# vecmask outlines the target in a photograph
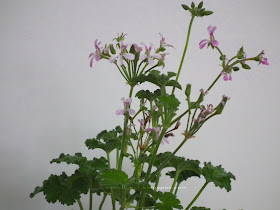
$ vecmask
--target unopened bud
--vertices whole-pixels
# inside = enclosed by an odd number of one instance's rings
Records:
[[[185,95],[189,98],[191,91],[191,84],[187,84],[185,92]]]

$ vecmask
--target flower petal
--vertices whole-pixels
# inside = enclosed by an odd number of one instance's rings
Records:
[[[92,68],[93,61],[94,57],[92,57],[90,61],[90,67]]]
[[[213,34],[215,31],[217,27],[215,26],[211,27],[213,26],[209,26],[207,29],[209,34],[211,35],[209,36],[213,36]]]
[[[97,61],[99,61],[101,58],[100,54],[96,54],[95,59]]]
[[[202,42],[199,46],[199,48],[202,49],[206,46],[205,45],[209,43],[209,40],[208,40],[204,42]]]
[[[209,43],[209,40],[207,39],[203,39],[205,40],[200,41],[199,45],[202,45],[200,44],[207,42],[205,43]]]
[[[212,43],[213,46],[216,47],[220,44],[219,43],[217,40],[213,40]]]
[[[143,61],[144,60],[148,57],[147,56],[146,54],[142,55],[141,55],[139,59]]]
[[[117,110],[116,113],[115,111],[116,115],[124,115],[125,111],[124,109],[119,109],[121,110]]]
[[[122,56],[119,56],[117,63],[120,67],[121,66],[123,65],[123,60]]]
[[[129,113],[129,115],[135,115],[135,110],[131,109],[127,109],[127,110]]]
[[[114,63],[116,59],[117,59],[119,55],[114,55],[116,56],[111,56],[109,59],[110,62],[113,63]]]
[[[153,54],[150,56],[158,59],[161,59],[162,58],[160,54],[156,53],[157,54]]]
[[[154,61],[153,60],[149,55],[148,60],[149,65],[153,66],[154,65]]]
[[[89,56],[89,58],[95,55],[95,53],[91,53]]]
[[[135,59],[135,55],[131,53],[124,53],[123,55],[126,59],[130,60],[134,60]]]

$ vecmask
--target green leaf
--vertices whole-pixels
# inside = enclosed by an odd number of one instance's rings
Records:
[[[193,171],[189,170],[185,170],[181,172],[180,173],[178,177],[177,181],[179,184],[184,181],[185,181],[190,178],[193,177],[200,177],[200,173],[197,173]],[[170,171],[165,174],[171,177],[170,178],[174,179],[176,174],[176,171]]]
[[[210,162],[208,163],[204,163],[204,166],[202,170],[202,174],[205,178],[208,183],[211,182],[213,182],[217,187],[224,188],[229,192],[231,189],[231,179],[234,179],[235,181],[235,177],[232,173],[228,172],[224,172],[226,171],[221,167],[221,165],[214,167]]]
[[[197,206],[193,207],[192,206],[191,210],[212,210],[210,208],[202,207],[195,207]]]
[[[192,9],[195,8],[195,5],[193,1],[191,4],[191,7]]]
[[[139,98],[140,99],[146,99],[150,101],[151,102],[153,101],[161,95],[159,94],[161,94],[159,89],[158,89],[153,92],[153,93],[148,90],[141,90],[137,92],[135,96]]]
[[[91,139],[87,139],[85,143],[89,150],[90,149],[96,149],[98,148],[103,150],[107,153],[109,153],[113,151],[114,149],[119,148],[119,150],[121,146],[121,142],[122,136],[121,138],[120,133],[122,133],[122,130],[120,126],[117,126],[116,128],[110,131],[104,130],[98,134],[96,138]]]
[[[203,1],[201,1],[198,6],[198,9],[201,9],[203,6]]]
[[[243,47],[241,47],[237,54],[237,58],[239,59],[243,59],[244,57],[244,52]]]
[[[183,208],[180,204],[180,200],[176,198],[176,196],[169,192],[163,192],[165,193],[159,192],[157,192],[157,196],[161,203],[157,203],[155,207],[155,209],[164,210],[173,210],[174,208],[177,209],[183,209]]]
[[[101,185],[107,186],[110,187],[119,187],[126,184],[128,181],[128,175],[124,172],[120,170],[116,169],[109,169],[102,171],[98,178],[100,181]]]
[[[232,69],[235,71],[239,71],[239,67],[233,67]]]
[[[248,70],[252,68],[248,65],[244,63],[241,63],[242,68],[243,68]]]
[[[82,193],[85,194],[88,192],[88,185],[87,180],[83,178],[80,176],[78,171],[77,171],[70,177],[68,177],[64,172],[59,176],[55,175],[51,175],[48,179],[43,182],[43,186],[41,187],[36,187],[34,193],[30,193],[30,197],[34,197],[38,192],[43,192],[47,201],[50,203],[54,203],[58,201],[62,204],[71,205],[73,205],[76,201],[76,200],[80,198]],[[75,179],[72,178],[75,177]]]
[[[201,174],[201,168],[199,167],[200,161],[196,160],[192,160],[188,159],[187,160],[183,157],[173,156],[170,162],[176,170],[180,171],[181,172],[187,170],[193,171],[194,172],[198,174]]]
[[[74,154],[76,155],[72,156],[68,154],[66,156],[63,152],[59,157],[60,158],[56,158],[54,159],[49,163],[53,164],[51,163],[58,163],[58,164],[62,162],[64,162],[68,164],[75,164],[79,165],[84,164],[87,160],[87,158],[82,156],[82,154],[80,153],[76,153]]]
[[[147,75],[142,74],[136,77],[131,78],[131,82],[136,84],[138,83],[149,82],[154,84],[160,87],[166,86],[170,86],[175,87],[179,89],[182,89],[180,84],[174,80],[171,80],[169,79],[177,75],[173,72],[168,72],[167,75],[163,74],[160,74],[160,71],[156,70],[153,70]]]
[[[210,15],[214,13],[211,11],[204,11],[203,15],[205,16],[209,16]]]
[[[182,4],[182,7],[186,10],[190,10],[190,8],[186,5]]]
[[[166,95],[164,96],[160,96],[158,99],[168,107],[166,108],[170,108],[176,110],[177,110],[180,103],[178,99],[173,95]]]

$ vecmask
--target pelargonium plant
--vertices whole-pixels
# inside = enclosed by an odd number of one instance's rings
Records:
[[[231,182],[236,177],[231,173],[226,171],[221,165],[216,166],[209,162],[201,164],[199,160],[188,159],[175,155],[179,150],[184,147],[186,142],[197,136],[197,132],[212,118],[221,115],[230,97],[223,95],[219,104],[205,104],[204,100],[207,94],[221,77],[225,81],[233,80],[232,74],[241,69],[250,69],[249,62],[254,61],[264,65],[269,65],[264,50],[252,57],[246,54],[242,46],[232,57],[224,54],[220,48],[221,44],[214,35],[218,27],[210,25],[207,29],[209,35],[208,39],[204,39],[197,45],[201,49],[208,48],[219,51],[221,69],[213,83],[206,89],[201,89],[199,97],[195,100],[191,100],[191,84],[185,84],[185,94],[188,107],[184,112],[178,114],[178,108],[180,101],[176,98],[175,93],[183,89],[178,81],[183,64],[190,37],[192,24],[195,18],[211,15],[213,12],[206,10],[201,2],[197,7],[193,2],[190,7],[186,5],[181,5],[191,16],[186,42],[178,72],[165,72],[159,69],[164,68],[167,56],[173,46],[167,42],[164,36],[160,34],[159,46],[151,43],[130,43],[126,40],[127,34],[122,33],[110,43],[103,45],[96,39],[94,43],[94,52],[89,55],[90,67],[94,66],[96,62],[107,60],[118,70],[130,88],[128,96],[122,98],[119,109],[114,113],[123,117],[123,124],[109,131],[103,130],[94,138],[85,140],[85,144],[89,150],[102,149],[105,157],[89,159],[80,153],[72,155],[62,153],[58,158],[53,159],[50,163],[60,163],[75,164],[79,167],[70,177],[64,172],[60,175],[51,175],[40,187],[36,187],[34,192],[29,195],[33,197],[42,191],[47,201],[51,203],[60,202],[61,204],[72,205],[77,202],[80,209],[85,209],[80,199],[83,194],[89,194],[89,209],[93,210],[93,195],[102,196],[98,209],[103,209],[103,205],[106,199],[111,199],[112,209],[158,209],[162,210],[177,209],[184,209],[176,195],[181,183],[187,181],[191,177],[199,177],[205,180],[204,184],[196,195],[185,208],[187,210],[210,209],[205,207],[194,207],[194,203],[208,184],[213,182],[216,187],[231,191]],[[182,143],[173,151],[159,153],[159,149],[163,144],[168,144],[171,137],[176,138]],[[158,184],[164,175],[168,176],[174,181],[169,192],[163,192],[158,189]],[[130,161],[134,167],[131,177],[123,170],[124,159]],[[153,91],[145,90],[145,83],[152,83],[157,88]],[[144,88],[135,93],[133,89],[137,85]],[[139,107],[135,107],[134,100],[140,100]],[[187,119],[186,125],[180,124],[183,118]],[[182,134],[174,136],[175,130],[179,130]],[[110,161],[110,154],[114,154],[116,159]],[[166,168],[170,170],[165,174],[161,172]]]

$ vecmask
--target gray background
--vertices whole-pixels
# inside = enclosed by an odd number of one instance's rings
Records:
[[[89,157],[99,157],[102,153],[87,152],[83,140],[94,137],[100,130],[112,128],[122,123],[122,117],[114,115],[115,111],[122,106],[120,98],[128,95],[128,87],[116,69],[107,61],[96,62],[93,69],[89,68],[88,56],[94,49],[93,43],[96,38],[102,39],[102,44],[109,42],[120,32],[129,33],[127,40],[131,42],[151,41],[158,45],[160,31],[164,34],[168,42],[176,47],[167,58],[165,72],[169,70],[177,71],[185,41],[187,28],[190,17],[181,7],[181,3],[191,3],[187,1],[161,0],[127,0],[109,1],[85,0],[81,1],[67,0],[48,1],[34,0],[0,0],[0,26],[1,32],[0,47],[0,99],[0,206],[0,210],[78,209],[77,205],[70,207],[47,203],[41,194],[30,200],[29,193],[52,173],[59,173],[64,170],[71,174],[76,168],[63,165],[50,165],[49,161],[53,158],[58,157],[61,152],[68,153],[82,152]],[[225,54],[234,55],[240,47],[244,46],[247,54],[254,56],[264,49],[269,60],[270,66],[259,65],[252,63],[252,71],[243,70],[233,74],[233,82],[219,81],[207,98],[207,103],[218,104],[222,94],[228,94],[231,98],[223,114],[206,124],[197,135],[196,139],[191,139],[178,154],[190,158],[211,161],[217,165],[222,163],[224,168],[236,175],[237,180],[232,183],[232,191],[228,193],[210,184],[195,204],[215,209],[278,210],[280,205],[279,196],[279,129],[279,65],[279,2],[275,0],[236,0],[230,1],[212,0],[205,2],[206,8],[215,12],[212,16],[195,20],[185,63],[180,80],[181,84],[192,83],[194,96],[198,95],[199,88],[207,88],[220,71],[218,53],[209,49],[199,50],[198,45],[199,41],[209,37],[206,29],[209,24],[218,26],[215,36]],[[203,184],[203,180],[194,179],[181,185],[188,189],[180,189],[179,196],[184,208]],[[170,145],[161,147],[161,151],[174,150],[182,138],[179,133],[185,128],[181,128],[177,136],[172,139]],[[171,181],[167,178],[159,185],[163,187],[170,186]],[[131,175],[132,166],[128,161],[124,169]],[[177,96],[184,101],[184,93],[177,91]],[[183,102],[180,108],[180,112],[184,110],[187,103]],[[111,209],[109,200],[107,200],[105,209]],[[100,201],[100,197],[94,197],[95,205]],[[81,200],[87,201],[87,196]],[[137,107],[135,102],[132,107]]]

